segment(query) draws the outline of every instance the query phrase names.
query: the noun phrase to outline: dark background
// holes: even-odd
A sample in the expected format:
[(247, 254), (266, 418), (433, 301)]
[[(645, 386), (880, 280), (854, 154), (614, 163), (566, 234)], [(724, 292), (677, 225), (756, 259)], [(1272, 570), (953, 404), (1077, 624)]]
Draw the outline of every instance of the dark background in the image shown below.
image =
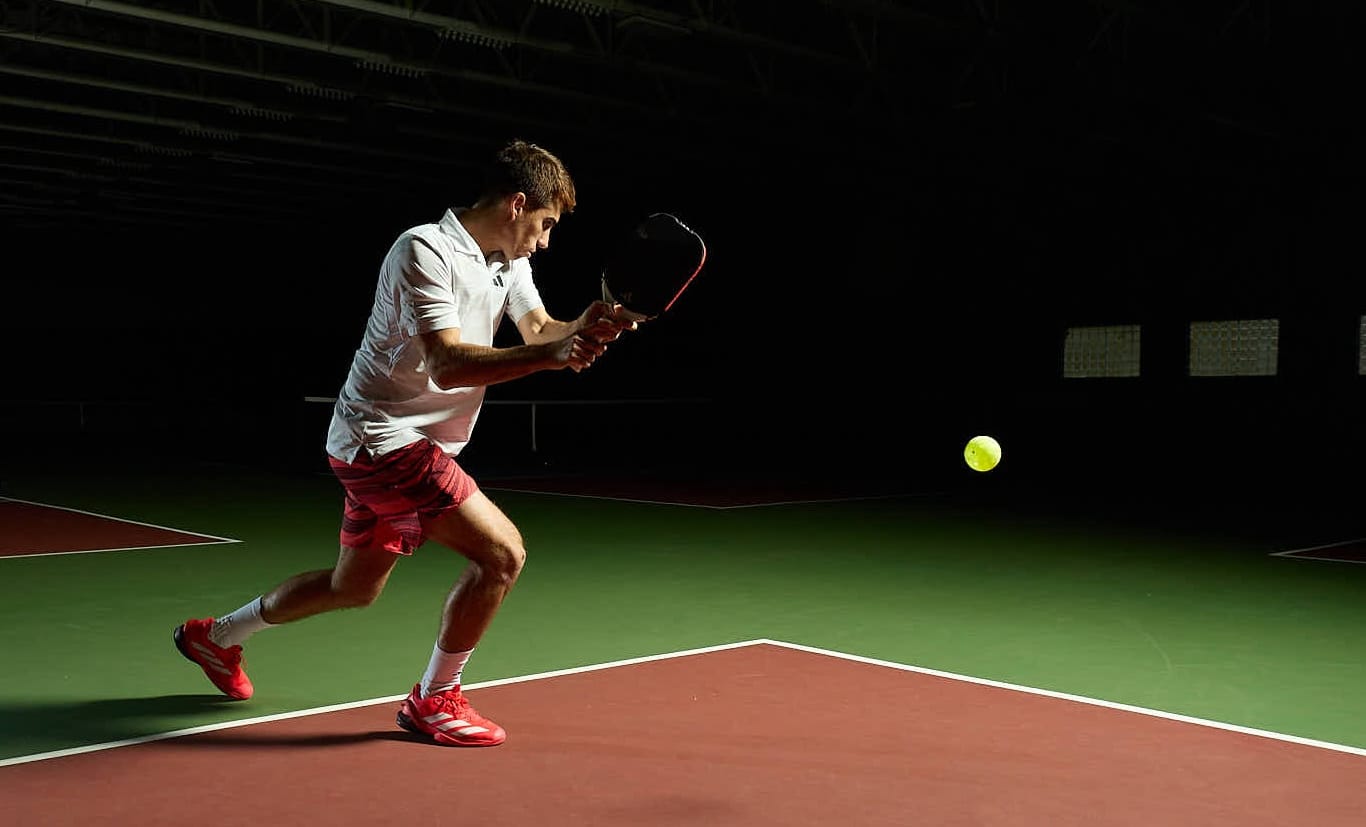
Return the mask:
[[(0, 203), (5, 431), (11, 457), (68, 447), (317, 466), (327, 411), (301, 399), (337, 393), (368, 312), (378, 263), (396, 233), (474, 199), (471, 164), (512, 136), (537, 141), (561, 155), (578, 181), (580, 205), (534, 262), (551, 313), (567, 319), (597, 293), (597, 273), (614, 239), (648, 211), (674, 211), (708, 239), (708, 266), (674, 311), (618, 345), (588, 374), (544, 373), (490, 391), (502, 400), (709, 400), (702, 405), (546, 409), (537, 464), (574, 469), (609, 454), (640, 464), (697, 465), (721, 476), (790, 468), (946, 482), (1219, 491), (1254, 485), (1300, 492), (1342, 492), (1364, 450), (1358, 331), (1365, 306), (1359, 238), (1362, 214), (1361, 7), (1344, 2), (772, 2), (272, 2), (215, 5), (168, 0), (89, 7), (67, 2), (0, 2)], [(1204, 379), (1186, 376), (1186, 328), (1192, 320), (1279, 318), (1278, 376)], [(1141, 378), (1064, 381), (1060, 365), (1068, 326), (1142, 324)], [(468, 459), (491, 464), (526, 447), (512, 408), (487, 408)], [(963, 469), (960, 448), (976, 432), (997, 435), (1007, 459), (989, 479)], [(36, 403), (88, 403), (74, 428), (69, 406)]]

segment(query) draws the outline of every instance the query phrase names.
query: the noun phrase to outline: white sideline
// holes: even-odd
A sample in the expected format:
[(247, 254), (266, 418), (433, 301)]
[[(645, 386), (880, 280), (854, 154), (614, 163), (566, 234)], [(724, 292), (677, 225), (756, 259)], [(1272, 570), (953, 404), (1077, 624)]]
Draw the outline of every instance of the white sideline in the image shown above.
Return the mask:
[[(1158, 710), (904, 664), (772, 639), (761, 638), (751, 640), (633, 658), (474, 683), (465, 688), (472, 690), (557, 677), (758, 645), (769, 645), (871, 665), (1096, 706), (1312, 747), (1366, 757), (1366, 749), (1252, 728)], [(406, 695), (396, 695), (208, 725), (169, 732), (0, 760), (0, 767), (22, 764), (220, 730), (345, 710), (383, 703), (399, 703)]]

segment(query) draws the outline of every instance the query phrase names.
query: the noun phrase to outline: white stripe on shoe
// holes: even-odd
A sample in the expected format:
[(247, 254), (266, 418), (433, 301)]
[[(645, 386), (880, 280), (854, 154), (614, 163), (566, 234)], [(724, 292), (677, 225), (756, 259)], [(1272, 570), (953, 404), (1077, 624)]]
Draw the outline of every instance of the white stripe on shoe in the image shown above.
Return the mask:
[(441, 712), (423, 718), (424, 722), (443, 732), (455, 729), (458, 735), (471, 735), (490, 731), (483, 726), (473, 725), (462, 719), (454, 718), (447, 713)]
[(203, 656), (204, 660), (198, 661), (201, 665), (215, 670), (225, 675), (233, 676), (233, 671), (225, 666), (213, 651), (196, 642), (191, 642), (190, 645)]

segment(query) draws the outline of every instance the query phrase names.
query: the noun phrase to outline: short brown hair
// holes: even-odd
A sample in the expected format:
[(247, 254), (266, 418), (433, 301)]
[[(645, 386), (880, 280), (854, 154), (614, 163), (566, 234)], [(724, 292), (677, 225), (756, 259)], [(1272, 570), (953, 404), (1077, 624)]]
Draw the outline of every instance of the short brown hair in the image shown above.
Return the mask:
[(576, 205), (576, 192), (573, 180), (558, 157), (536, 144), (518, 139), (510, 141), (498, 150), (486, 174), (481, 199), (497, 198), (520, 192), (525, 194), (531, 210), (554, 205), (564, 214), (571, 213)]

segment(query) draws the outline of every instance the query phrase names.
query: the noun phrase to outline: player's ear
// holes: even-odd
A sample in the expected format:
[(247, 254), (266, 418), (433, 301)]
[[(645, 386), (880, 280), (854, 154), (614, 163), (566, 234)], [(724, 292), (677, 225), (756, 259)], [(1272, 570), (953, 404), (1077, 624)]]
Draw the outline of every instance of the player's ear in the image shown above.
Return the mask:
[(516, 219), (526, 207), (527, 201), (526, 195), (521, 192), (517, 192), (508, 200), (508, 211), (512, 218)]

